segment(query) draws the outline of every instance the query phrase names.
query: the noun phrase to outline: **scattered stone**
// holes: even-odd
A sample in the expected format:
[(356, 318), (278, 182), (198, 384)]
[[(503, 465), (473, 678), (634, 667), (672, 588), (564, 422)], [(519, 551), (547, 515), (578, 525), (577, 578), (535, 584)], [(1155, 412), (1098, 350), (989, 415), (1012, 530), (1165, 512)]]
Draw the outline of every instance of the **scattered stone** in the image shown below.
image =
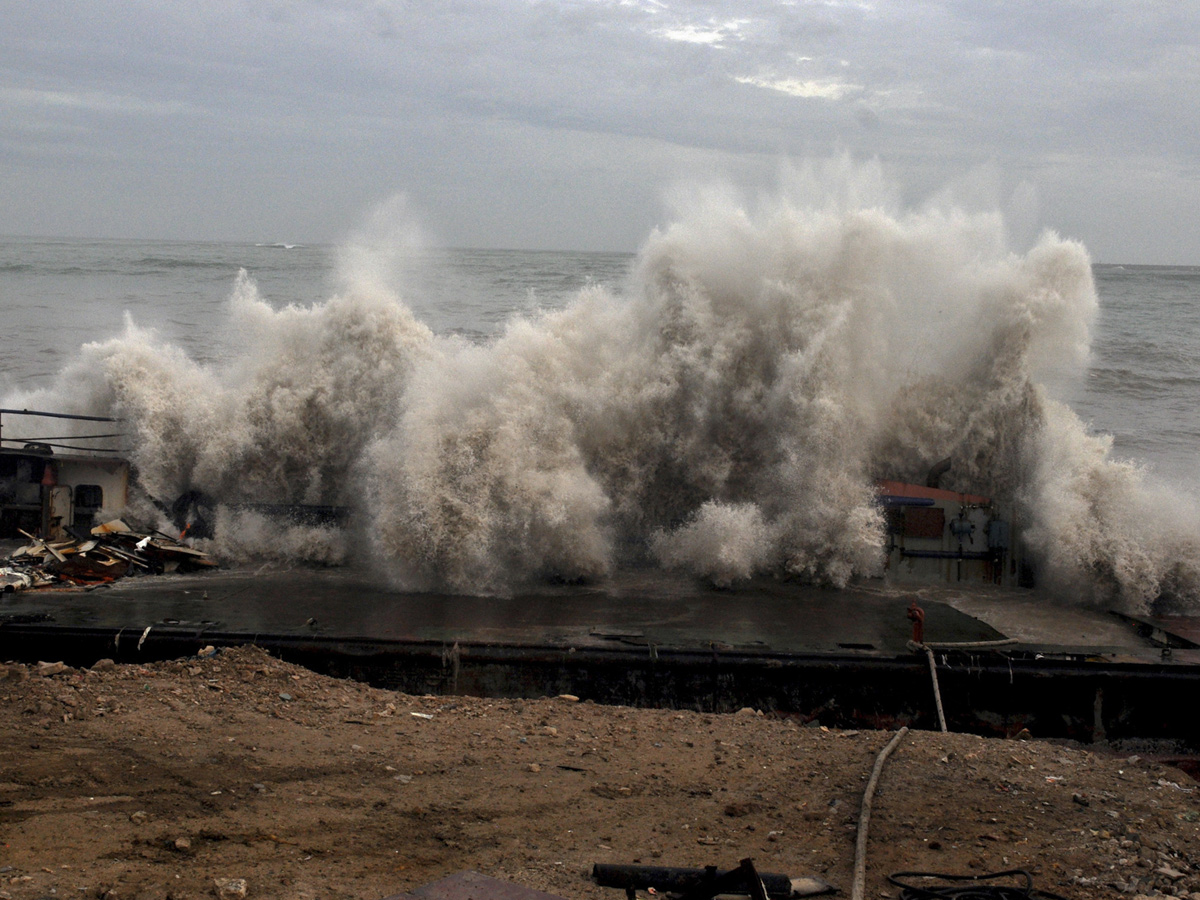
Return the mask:
[(69, 668), (61, 661), (51, 663), (49, 662), (39, 661), (36, 668), (36, 675), (43, 677), (48, 677), (64, 673)]
[(571, 694), (561, 694), (556, 697), (556, 699), (568, 702), (575, 703), (579, 702), (580, 698), (578, 696)]
[(747, 816), (760, 810), (760, 806), (757, 803), (741, 801), (729, 803), (725, 806), (723, 811), (725, 816), (730, 817), (738, 818)]
[(104, 658), (96, 661), (91, 667), (92, 672), (100, 673), (112, 671), (116, 669), (116, 664), (114, 660), (110, 658)]
[[(217, 899), (244, 895), (214, 889), (216, 875), (237, 872), (245, 840), (291, 859), (316, 879), (339, 821), (320, 829), (328, 792), (311, 778), (318, 766), (299, 757), (296, 777), (252, 784), (246, 779), (292, 764), (283, 737), (300, 733), (318, 738), (304, 752), (334, 760), (339, 796), (361, 794), (386, 829), (390, 816), (410, 806), (425, 828), (447, 817), (440, 793), (458, 777), (487, 784), (493, 774), (521, 810), (542, 809), (543, 782), (568, 799), (642, 797), (618, 834), (580, 835), (565, 818), (561, 849), (542, 821), (522, 833), (520, 815), (512, 817), (514, 831), (533, 846), (519, 864), (598, 846), (623, 859), (642, 852), (648, 862), (730, 857), (743, 844), (764, 858), (794, 846), (797, 829), (820, 851), (810, 858), (813, 869), (831, 872), (854, 841), (854, 817), (877, 742), (874, 732), (801, 732), (802, 720), (780, 717), (761, 722), (773, 740), (766, 746), (758, 740), (759, 716), (752, 708), (736, 717), (677, 712), (605, 711), (556, 697), (526, 702), (520, 714), (513, 700), (420, 699), (313, 675), (294, 681), (304, 693), (281, 723), (278, 697), (292, 671), (289, 664), (238, 649), (223, 650), (219, 660), (118, 665), (103, 678), (80, 672), (9, 688), (11, 662), (0, 665), (0, 707), (20, 726), (74, 711), (80, 726), (50, 735), (15, 730), (16, 761), (27, 747), (65, 741), (66, 765), (29, 771), (19, 783), (71, 799), (82, 798), (80, 829), (107, 825), (121, 840), (129, 874), (109, 900), (149, 895), (147, 865), (190, 871), (176, 890)], [(893, 833), (935, 868), (951, 871), (996, 871), (1004, 861), (1033, 867), (1037, 885), (1081, 897), (1149, 895), (1165, 900), (1200, 900), (1200, 863), (1194, 781), (1172, 770), (1036, 741), (1018, 748), (978, 737), (918, 735), (888, 764), (891, 777), (918, 759), (930, 779), (919, 809), (939, 809), (952, 798), (962, 813), (934, 832), (887, 780), (881, 812), (892, 815)], [(227, 768), (229, 807), (199, 797), (211, 814), (246, 818), (231, 842), (199, 825), (171, 837), (165, 805), (132, 813), (145, 793), (139, 779), (168, 766), (178, 782), (215, 763)], [(94, 898), (111, 889), (112, 857), (92, 864), (64, 856)], [(127, 761), (84, 741), (109, 731), (138, 741)], [(402, 716), (421, 707), (440, 714), (434, 733)], [(225, 705), (235, 699), (257, 712), (253, 730)], [(280, 804), (300, 803), (296, 826), (272, 811)], [(15, 871), (0, 878), (0, 886), (22, 898), (29, 887), (8, 887)], [(31, 857), (21, 857), (36, 881), (49, 883)], [(203, 682), (217, 678), (227, 694), (210, 695)], [(688, 765), (686, 780), (677, 785), (676, 757)], [(321, 896), (289, 886), (290, 896), (308, 900)], [(207, 794), (211, 785), (187, 783), (188, 793)], [(122, 707), (122, 720), (91, 718)], [(396, 718), (373, 720), (382, 707)]]
[(289, 693), (284, 692), (279, 694), (279, 699), (285, 701), (289, 701), (293, 700), (293, 696)]
[(214, 882), (216, 895), (223, 900), (235, 900), (235, 898), (245, 898), (248, 893), (248, 886), (246, 880), (242, 878), (215, 878)]

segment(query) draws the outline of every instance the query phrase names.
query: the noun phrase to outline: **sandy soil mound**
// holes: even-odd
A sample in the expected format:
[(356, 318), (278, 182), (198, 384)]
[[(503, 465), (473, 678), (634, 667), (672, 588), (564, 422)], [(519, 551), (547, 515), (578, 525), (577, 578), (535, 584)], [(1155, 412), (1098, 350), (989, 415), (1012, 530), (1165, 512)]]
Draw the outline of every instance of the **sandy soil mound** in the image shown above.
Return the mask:
[[(623, 893), (591, 884), (593, 862), (732, 867), (749, 855), (761, 871), (819, 876), (849, 893), (860, 804), (875, 759), (890, 733), (831, 731), (745, 710), (735, 715), (603, 707), (562, 698), (508, 700), (404, 695), (312, 674), (250, 647), (202, 658), (142, 666), (100, 664), (90, 670), (0, 665), (0, 900), (49, 897), (174, 898), (212, 897), (242, 878), (249, 898), (382, 898), (467, 868), (569, 898), (623, 899)], [(1037, 887), (1076, 899), (1153, 893), (1200, 900), (1200, 793), (1185, 773), (1167, 765), (1063, 744), (912, 732), (887, 761), (874, 801), (868, 855), (867, 897), (896, 897), (887, 873), (914, 869), (969, 874), (1018, 867), (1031, 871)]]

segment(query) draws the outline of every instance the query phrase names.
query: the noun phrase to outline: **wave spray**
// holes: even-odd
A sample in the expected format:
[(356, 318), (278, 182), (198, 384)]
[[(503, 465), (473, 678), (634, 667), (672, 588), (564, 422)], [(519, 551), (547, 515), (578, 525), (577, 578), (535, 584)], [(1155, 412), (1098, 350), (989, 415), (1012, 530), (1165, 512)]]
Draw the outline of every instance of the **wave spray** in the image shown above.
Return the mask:
[(563, 309), (518, 317), (486, 344), (435, 334), (410, 312), (421, 298), (404, 298), (375, 278), (346, 278), (344, 290), (314, 306), (272, 309), (243, 274), (229, 303), (230, 364), (200, 365), (130, 322), (123, 336), (87, 346), (56, 384), (13, 403), (123, 416), (131, 424), (140, 489), (161, 502), (198, 490), (220, 507), (215, 542), (229, 552), (262, 552), (256, 534), (293, 556), (333, 563), (347, 556), (344, 528), (266, 525), (231, 505), (242, 500), (351, 506), (375, 561), (404, 585), (487, 594), (538, 579), (590, 581), (628, 565), (657, 565), (724, 585), (762, 573), (838, 585), (881, 574), (886, 531), (873, 486), (880, 477), (922, 482), (931, 465), (950, 458), (943, 486), (1015, 503), (1042, 580), (1061, 594), (1143, 608), (1200, 601), (1200, 516), (1192, 504), (1154, 488), (1137, 464), (1111, 458), (1109, 438), (1094, 434), (1046, 386), (1084, 366), (1097, 300), (1088, 254), (1080, 244), (1046, 233), (1024, 254), (1009, 249), (1002, 215), (940, 204), (907, 211), (888, 203), (872, 178), (846, 168), (821, 182), (799, 178), (781, 196), (749, 205), (727, 191), (697, 191), (687, 208), (646, 240), (625, 285), (584, 289)]

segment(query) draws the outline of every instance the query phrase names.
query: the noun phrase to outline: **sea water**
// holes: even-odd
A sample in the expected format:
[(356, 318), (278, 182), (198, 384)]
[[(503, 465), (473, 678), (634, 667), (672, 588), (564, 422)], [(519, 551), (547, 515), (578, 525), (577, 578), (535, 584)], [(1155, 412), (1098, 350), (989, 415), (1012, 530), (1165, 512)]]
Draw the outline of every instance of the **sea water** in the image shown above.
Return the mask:
[[(196, 242), (108, 241), (0, 237), (0, 306), (6, 318), (6, 339), (0, 343), (0, 392), (35, 388), (52, 380), (85, 343), (121, 334), (127, 319), (152, 330), (202, 364), (228, 363), (229, 302), (239, 271), (250, 273), (264, 299), (274, 307), (309, 306), (328, 299), (337, 288), (343, 248), (326, 245)], [(635, 256), (629, 253), (576, 253), (420, 248), (407, 247), (392, 258), (389, 277), (420, 318), (435, 332), (480, 341), (492, 337), (514, 316), (566, 304), (581, 288), (594, 283), (617, 284), (626, 276)]]
[[(1195, 487), (1200, 457), (1200, 268), (1094, 265), (1084, 247), (1049, 233), (1025, 252), (1012, 249), (998, 214), (791, 203), (786, 198), (750, 211), (710, 200), (654, 233), (636, 255), (425, 248), (404, 229), (336, 246), (8, 238), (0, 241), (0, 300), (7, 335), (0, 345), (0, 405), (122, 417), (141, 496), (167, 503), (186, 491), (202, 491), (218, 508), (218, 548), (339, 563), (366, 546), (372, 562), (405, 584), (487, 592), (542, 578), (593, 580), (630, 563), (657, 565), (726, 583), (767, 571), (838, 585), (878, 572), (884, 533), (871, 486), (877, 476), (919, 480), (938, 459), (953, 460), (945, 485), (1020, 503), (1045, 576), (1075, 595), (1146, 606), (1200, 603), (1200, 532)], [(266, 522), (232, 500), (347, 505), (356, 511), (353, 530)], [(5, 438), (37, 437), (37, 428), (5, 417)]]
[(1114, 450), (1118, 455), (1142, 461), (1182, 489), (1193, 491), (1200, 482), (1200, 268), (1189, 266), (1133, 266), (1111, 264), (1094, 266), (1100, 305), (1085, 379), (1069, 399), (1073, 408), (1097, 430), (1114, 435)]

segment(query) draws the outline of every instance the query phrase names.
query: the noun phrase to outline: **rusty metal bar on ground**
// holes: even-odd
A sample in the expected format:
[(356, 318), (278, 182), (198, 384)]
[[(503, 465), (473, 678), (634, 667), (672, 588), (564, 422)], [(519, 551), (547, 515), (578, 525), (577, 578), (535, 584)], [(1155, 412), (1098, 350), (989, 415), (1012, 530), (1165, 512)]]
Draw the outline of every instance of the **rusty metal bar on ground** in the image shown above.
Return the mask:
[[(723, 872), (712, 866), (705, 868), (683, 868), (595, 863), (593, 867), (592, 878), (598, 886), (623, 889), (631, 897), (636, 890), (681, 893), (696, 900), (703, 897), (711, 897), (718, 893), (739, 893), (756, 897), (760, 900), (783, 900), (794, 896), (793, 881), (788, 875), (759, 873), (754, 868), (751, 860), (746, 859), (735, 869)], [(756, 886), (758, 891), (763, 891), (761, 897), (755, 893)]]
[(755, 868), (751, 858), (744, 858), (737, 868), (700, 885), (680, 896), (679, 900), (709, 900), (732, 891), (744, 891), (754, 900), (770, 900), (762, 880)]

